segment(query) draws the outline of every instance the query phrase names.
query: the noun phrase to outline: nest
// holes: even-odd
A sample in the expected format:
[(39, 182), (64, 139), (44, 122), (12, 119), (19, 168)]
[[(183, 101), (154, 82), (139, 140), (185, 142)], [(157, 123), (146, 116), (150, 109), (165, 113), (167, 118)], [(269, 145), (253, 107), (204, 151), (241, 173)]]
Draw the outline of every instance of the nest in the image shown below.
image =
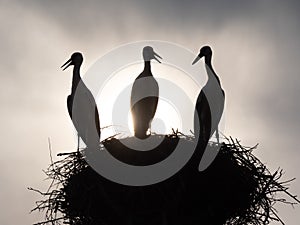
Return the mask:
[[(48, 190), (44, 192), (30, 188), (42, 195), (43, 199), (37, 202), (33, 211), (45, 211), (45, 220), (35, 225), (47, 224), (94, 225), (120, 225), (125, 224), (154, 225), (172, 225), (199, 224), (220, 225), (229, 224), (240, 225), (251, 224), (256, 225), (267, 224), (274, 220), (284, 224), (277, 214), (274, 207), (275, 203), (280, 202), (293, 205), (300, 201), (288, 192), (288, 184), (293, 180), (281, 181), (282, 172), (280, 168), (272, 174), (262, 162), (251, 153), (257, 147), (243, 147), (239, 141), (229, 138), (221, 146), (218, 155), (211, 165), (203, 172), (198, 172), (193, 166), (193, 157), (182, 170), (167, 180), (156, 184), (145, 186), (126, 186), (109, 181), (94, 171), (86, 162), (81, 152), (61, 154), (64, 158), (54, 163), (51, 159), (51, 164), (45, 172), (48, 178), (52, 181)], [(171, 149), (177, 145), (179, 139), (188, 142), (195, 140), (191, 137), (176, 134), (165, 136), (165, 141), (160, 150), (164, 151), (167, 147)], [(103, 141), (105, 145), (115, 149), (120, 149), (119, 142), (114, 137)], [(286, 197), (276, 198), (281, 192)], [(154, 138), (163, 138), (160, 134)], [(208, 147), (213, 148), (213, 144)]]

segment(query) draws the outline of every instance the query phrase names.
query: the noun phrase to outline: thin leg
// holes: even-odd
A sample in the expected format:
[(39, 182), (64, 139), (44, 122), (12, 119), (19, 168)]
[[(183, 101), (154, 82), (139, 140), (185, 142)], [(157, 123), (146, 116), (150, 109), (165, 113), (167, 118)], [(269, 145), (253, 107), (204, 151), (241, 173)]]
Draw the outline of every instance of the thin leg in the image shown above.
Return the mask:
[(217, 143), (220, 144), (219, 139), (219, 134), (218, 127), (217, 125), (216, 134)]
[[(149, 124), (149, 130), (148, 128), (149, 131), (150, 136), (151, 134), (151, 126), (152, 120)], [(146, 134), (147, 136), (147, 133)]]
[(79, 153), (80, 143), (80, 138), (77, 132), (77, 150)]

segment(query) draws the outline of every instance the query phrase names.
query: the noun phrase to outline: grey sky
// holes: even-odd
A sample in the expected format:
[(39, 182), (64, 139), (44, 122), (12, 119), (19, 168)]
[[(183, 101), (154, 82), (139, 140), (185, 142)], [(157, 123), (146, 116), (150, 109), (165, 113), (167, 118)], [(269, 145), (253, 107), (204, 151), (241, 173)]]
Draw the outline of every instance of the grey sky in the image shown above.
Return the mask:
[[(71, 72), (61, 72), (60, 67), (74, 51), (84, 52), (85, 60), (83, 66), (84, 72), (102, 55), (121, 44), (134, 41), (152, 39), (168, 41), (180, 44), (197, 53), (202, 45), (209, 44), (213, 49), (213, 64), (221, 79), (226, 95), (226, 134), (240, 139), (249, 146), (259, 142), (260, 146), (256, 153), (272, 170), (281, 167), (286, 171), (285, 178), (299, 177), (291, 186), (291, 191), (299, 195), (300, 189), (298, 140), (300, 132), (300, 106), (299, 101), (300, 85), (299, 68), (300, 48), (299, 3), (295, 1), (178, 1), (73, 1), (34, 1), (0, 0), (0, 29), (1, 33), (0, 52), (0, 81), (1, 125), (0, 194), (0, 224), (12, 225), (19, 224), (30, 224), (37, 221), (38, 214), (28, 214), (38, 196), (26, 190), (27, 186), (46, 188), (48, 183), (43, 181), (45, 177), (41, 170), (46, 168), (49, 162), (49, 155), (47, 138), (50, 137), (54, 154), (63, 151), (72, 151), (76, 144), (73, 134), (73, 127), (68, 117), (66, 106), (66, 97), (69, 93)], [(290, 225), (296, 224), (300, 220), (299, 205), (295, 209), (279, 207), (282, 218)]]

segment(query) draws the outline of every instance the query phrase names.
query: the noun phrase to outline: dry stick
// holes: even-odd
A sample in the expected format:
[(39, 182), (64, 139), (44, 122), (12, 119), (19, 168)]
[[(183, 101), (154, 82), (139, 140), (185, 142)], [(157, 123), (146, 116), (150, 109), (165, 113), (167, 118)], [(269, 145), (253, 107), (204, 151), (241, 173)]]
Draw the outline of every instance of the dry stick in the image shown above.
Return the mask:
[(271, 208), (272, 209), (270, 209), (273, 214), (278, 220), (278, 222), (279, 220), (281, 224), (284, 225), (286, 224), (280, 219), (280, 218), (275, 211)]
[[(270, 193), (283, 192), (285, 193), (294, 200), (299, 203), (298, 197), (288, 193), (288, 188), (282, 185), (288, 184), (288, 181), (278, 182), (282, 174), (282, 170), (278, 170), (272, 175), (268, 170), (251, 152), (257, 145), (251, 148), (242, 146), (239, 140), (234, 141), (232, 137), (229, 138), (226, 138), (228, 142), (223, 149), (223, 154), (229, 154), (230, 159), (243, 166), (246, 166), (247, 170), (251, 171), (253, 177), (258, 183), (258, 191), (254, 195), (255, 202), (251, 206), (244, 214), (236, 218), (231, 218), (230, 221), (237, 221), (234, 223), (244, 224), (248, 223), (257, 224), (265, 223), (271, 220), (281, 221), (282, 224), (284, 224), (280, 219), (276, 213), (276, 210), (272, 207), (275, 202), (291, 203), (285, 200), (273, 198)], [(72, 154), (68, 153), (66, 158), (53, 163), (49, 167), (46, 173), (50, 178), (57, 181), (57, 185), (64, 185), (64, 184), (76, 170), (80, 171), (85, 168), (86, 164), (81, 155), (76, 153)], [(64, 198), (63, 193), (61, 190), (53, 190), (55, 182), (54, 182), (46, 193), (38, 191), (42, 195), (49, 197), (47, 200), (37, 202), (37, 210), (48, 209), (46, 213), (46, 221), (35, 225), (40, 225), (50, 223), (55, 224), (60, 220), (65, 220), (69, 218), (63, 217), (56, 218), (59, 212), (64, 213), (64, 211), (59, 208)], [(178, 135), (180, 132), (174, 130), (173, 134)], [(51, 151), (51, 144), (49, 138), (49, 148)], [(270, 215), (270, 212), (275, 215), (274, 216)], [(51, 154), (49, 158), (53, 158)], [(293, 181), (294, 179), (288, 180)]]
[(52, 224), (57, 221), (64, 219), (66, 218), (62, 217), (59, 217), (61, 218), (57, 218), (49, 220), (50, 221), (41, 222), (33, 224), (34, 225), (41, 225), (49, 223), (53, 223)]
[[(48, 146), (50, 158), (51, 165), (53, 165), (52, 150), (51, 144), (50, 137), (48, 137)], [(51, 182), (51, 183), (47, 191), (48, 193), (50, 190), (50, 189), (54, 182), (54, 178)]]

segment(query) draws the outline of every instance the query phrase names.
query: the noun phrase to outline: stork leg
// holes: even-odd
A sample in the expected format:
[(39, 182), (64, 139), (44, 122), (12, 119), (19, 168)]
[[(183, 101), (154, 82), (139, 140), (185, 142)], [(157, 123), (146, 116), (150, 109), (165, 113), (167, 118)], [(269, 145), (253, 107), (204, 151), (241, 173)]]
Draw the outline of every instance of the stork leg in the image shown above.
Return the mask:
[(217, 143), (220, 144), (219, 139), (219, 132), (218, 127), (217, 125), (216, 134)]
[[(149, 131), (149, 135), (151, 135), (152, 131), (151, 133), (151, 125), (152, 121), (149, 122), (149, 126), (148, 130), (146, 130)], [(147, 133), (146, 131), (146, 135), (147, 135)]]
[(77, 152), (79, 152), (80, 144), (80, 138), (78, 132), (77, 134)]

